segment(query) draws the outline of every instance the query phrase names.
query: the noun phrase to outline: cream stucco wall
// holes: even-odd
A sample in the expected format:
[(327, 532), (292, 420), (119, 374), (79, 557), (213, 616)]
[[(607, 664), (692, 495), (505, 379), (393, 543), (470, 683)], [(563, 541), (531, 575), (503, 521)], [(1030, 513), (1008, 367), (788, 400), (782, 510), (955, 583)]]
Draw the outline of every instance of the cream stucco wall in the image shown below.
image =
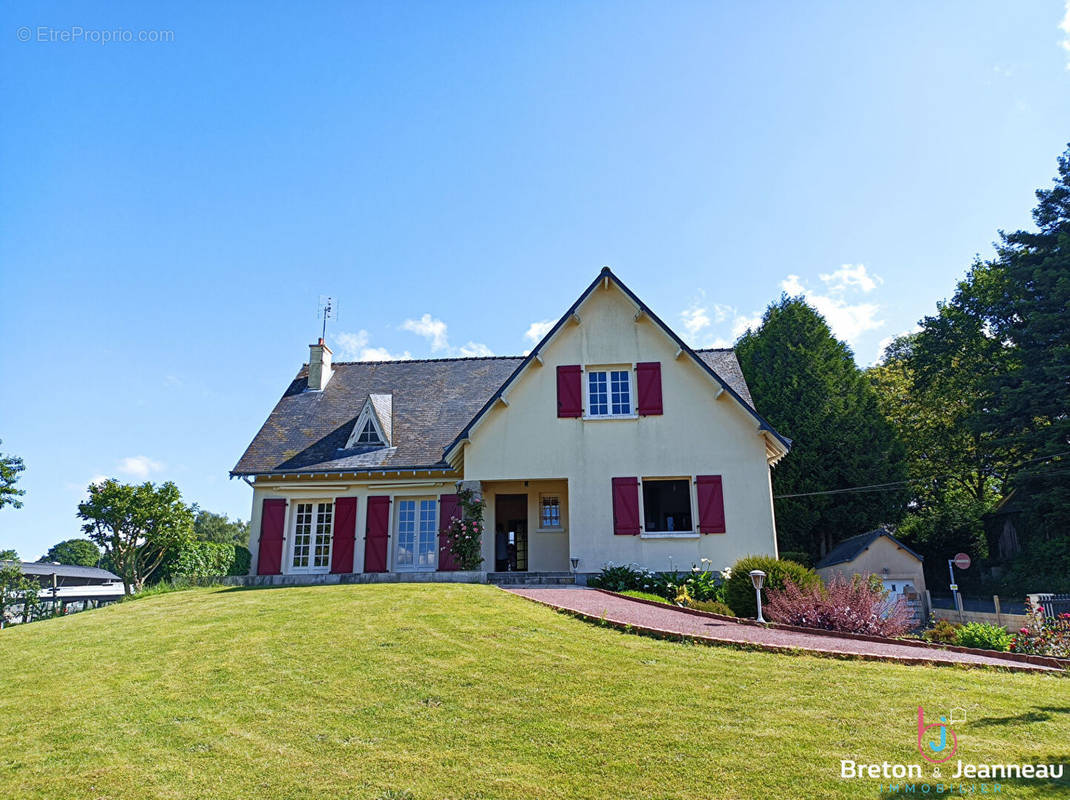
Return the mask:
[[(851, 561), (816, 570), (824, 581), (829, 581), (834, 574), (840, 573), (848, 577), (858, 574), (872, 574), (887, 580), (908, 581), (913, 584), (919, 595), (924, 595), (925, 585), (922, 562), (888, 538), (882, 536), (874, 541), (862, 552)], [(886, 568), (888, 573), (883, 573)]]
[[(257, 574), (263, 499), (280, 498), (288, 501), (285, 519), (283, 553), (283, 574), (294, 574), (290, 568), (293, 524), (292, 512), (295, 501), (333, 501), (339, 497), (357, 497), (356, 537), (353, 572), (363, 572), (365, 535), (367, 516), (367, 497), (372, 496), (390, 496), (392, 500), (425, 497), (437, 499), (440, 494), (453, 493), (456, 489), (456, 479), (430, 479), (380, 478), (372, 480), (320, 480), (291, 478), (286, 480), (274, 479), (262, 479), (255, 482), (250, 528), (251, 532), (250, 549), (252, 556), (251, 574)], [(396, 547), (396, 502), (391, 502), (388, 548), (388, 569), (393, 569)]]
[[(677, 345), (644, 315), (636, 319), (636, 306), (610, 281), (607, 288), (597, 288), (578, 310), (579, 322), (571, 321), (539, 353), (543, 365), (532, 364), (506, 392), (505, 403), (498, 403), (473, 429), (462, 453), (465, 479), (487, 482), (555, 479), (567, 482), (569, 510), (568, 547), (571, 556), (580, 558), (579, 572), (596, 572), (604, 562), (635, 562), (655, 570), (686, 568), (706, 557), (719, 569), (750, 553), (777, 554), (766, 444), (753, 417), (724, 392), (717, 399), (718, 385), (684, 353), (677, 356)], [(707, 474), (722, 475), (727, 533), (654, 538), (613, 535), (611, 484), (612, 477), (688, 477)], [(664, 415), (639, 418), (606, 420), (562, 419), (556, 416), (556, 365), (628, 365), (646, 361), (661, 362)], [(698, 522), (692, 479), (692, 513)]]

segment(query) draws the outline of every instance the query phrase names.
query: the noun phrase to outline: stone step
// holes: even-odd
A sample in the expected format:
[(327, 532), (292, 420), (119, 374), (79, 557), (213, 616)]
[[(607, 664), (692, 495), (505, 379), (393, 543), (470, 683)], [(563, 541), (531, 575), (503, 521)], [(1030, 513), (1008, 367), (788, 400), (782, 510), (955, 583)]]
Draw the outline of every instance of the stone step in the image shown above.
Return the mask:
[(541, 573), (509, 572), (488, 573), (488, 582), (497, 585), (575, 585), (575, 579), (572, 574), (565, 572), (545, 572)]

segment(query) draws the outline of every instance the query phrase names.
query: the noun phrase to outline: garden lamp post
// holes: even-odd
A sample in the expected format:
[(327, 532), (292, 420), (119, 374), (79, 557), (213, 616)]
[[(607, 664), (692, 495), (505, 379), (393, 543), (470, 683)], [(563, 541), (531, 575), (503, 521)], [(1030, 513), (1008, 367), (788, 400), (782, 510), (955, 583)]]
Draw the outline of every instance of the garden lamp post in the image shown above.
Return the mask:
[(757, 621), (761, 623), (765, 623), (762, 613), (762, 608), (761, 589), (764, 583), (766, 573), (760, 570), (753, 570), (749, 572), (751, 580), (756, 592), (757, 612)]

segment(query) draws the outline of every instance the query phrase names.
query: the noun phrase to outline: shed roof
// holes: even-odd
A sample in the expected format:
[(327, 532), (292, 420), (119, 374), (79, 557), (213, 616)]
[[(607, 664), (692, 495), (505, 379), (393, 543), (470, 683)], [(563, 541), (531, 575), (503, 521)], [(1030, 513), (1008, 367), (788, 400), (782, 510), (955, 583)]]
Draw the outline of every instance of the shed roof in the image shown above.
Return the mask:
[(902, 549), (921, 561), (923, 557), (908, 547), (895, 537), (885, 528), (878, 529), (851, 537), (840, 542), (816, 565), (816, 569), (824, 568), (851, 561), (869, 547), (873, 542), (882, 537), (886, 537)]
[(121, 581), (120, 577), (106, 570), (94, 567), (58, 564), (49, 562), (0, 562), (6, 565), (13, 564), (18, 565), (24, 575), (47, 576), (54, 574), (61, 578), (76, 578), (108, 582)]

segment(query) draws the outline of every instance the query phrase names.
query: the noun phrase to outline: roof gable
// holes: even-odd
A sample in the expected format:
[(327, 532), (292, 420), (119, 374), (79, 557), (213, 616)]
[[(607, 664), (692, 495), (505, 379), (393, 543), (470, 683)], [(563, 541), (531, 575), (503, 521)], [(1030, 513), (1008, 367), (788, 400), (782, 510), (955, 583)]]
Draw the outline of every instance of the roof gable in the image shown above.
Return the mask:
[[(781, 435), (755, 410), (737, 361), (732, 351), (712, 350), (702, 351), (706, 357), (691, 348), (627, 287), (608, 267), (604, 267), (596, 278), (530, 352), (445, 449), (444, 458), (456, 464), (460, 447), (480, 421), (494, 406), (507, 390), (539, 357), (540, 352), (558, 335), (570, 320), (578, 319), (581, 307), (599, 286), (616, 286), (636, 307), (636, 321), (644, 315), (677, 346), (677, 354), (687, 356), (756, 421), (759, 431), (768, 434), (768, 447), (771, 451), (771, 461), (776, 461), (790, 450), (791, 440)], [(734, 385), (713, 368), (715, 364), (727, 366), (731, 363), (738, 379)], [(723, 353), (730, 353), (730, 359), (723, 357)]]
[(851, 561), (867, 549), (877, 540), (883, 537), (887, 538), (897, 546), (922, 562), (923, 557), (908, 547), (892, 535), (887, 529), (879, 528), (878, 529), (851, 537), (840, 542), (820, 561), (816, 564), (815, 569), (820, 569)]

